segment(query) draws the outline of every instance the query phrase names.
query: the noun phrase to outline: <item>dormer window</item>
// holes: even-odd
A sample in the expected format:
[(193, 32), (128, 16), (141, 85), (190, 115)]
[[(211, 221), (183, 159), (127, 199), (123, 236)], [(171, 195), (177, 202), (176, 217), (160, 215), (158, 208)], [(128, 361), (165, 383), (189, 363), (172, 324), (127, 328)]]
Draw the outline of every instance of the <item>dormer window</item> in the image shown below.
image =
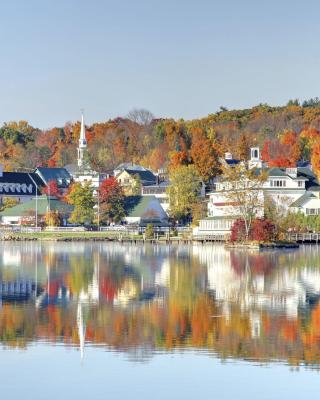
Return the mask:
[(303, 183), (304, 182), (299, 180), (298, 183), (298, 187), (301, 188), (304, 186)]

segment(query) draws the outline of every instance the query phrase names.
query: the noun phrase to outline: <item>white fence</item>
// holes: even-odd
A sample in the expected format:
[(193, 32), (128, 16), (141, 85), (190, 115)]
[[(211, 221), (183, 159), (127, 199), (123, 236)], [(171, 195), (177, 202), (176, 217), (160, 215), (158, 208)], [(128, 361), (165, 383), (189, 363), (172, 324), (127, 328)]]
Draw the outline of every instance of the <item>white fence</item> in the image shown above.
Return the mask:
[(46, 227), (45, 230), (47, 232), (82, 232), (86, 231), (85, 227), (83, 226), (73, 226), (57, 227), (51, 226), (53, 227)]
[(41, 232), (41, 227), (37, 227), (19, 226), (1, 226), (0, 228), (0, 232), (3, 233), (7, 232), (20, 233), (26, 233)]

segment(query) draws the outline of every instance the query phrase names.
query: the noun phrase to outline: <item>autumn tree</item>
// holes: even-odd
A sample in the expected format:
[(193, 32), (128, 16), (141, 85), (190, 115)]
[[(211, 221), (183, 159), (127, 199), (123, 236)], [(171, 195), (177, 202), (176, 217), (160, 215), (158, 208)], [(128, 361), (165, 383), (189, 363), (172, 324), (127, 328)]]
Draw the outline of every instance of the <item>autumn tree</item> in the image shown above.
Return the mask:
[(42, 192), (44, 194), (55, 197), (60, 198), (62, 197), (61, 191), (58, 187), (56, 180), (49, 180), (47, 185), (43, 187)]
[(242, 134), (239, 140), (238, 147), (239, 160), (244, 160), (244, 161), (248, 160), (249, 155), (250, 151), (250, 146), (247, 135), (246, 134)]
[(99, 197), (100, 215), (100, 219), (102, 223), (119, 222), (125, 217), (124, 202), (125, 198), (122, 187), (114, 177), (110, 177), (102, 182), (99, 188)]
[(2, 203), (0, 205), (0, 212), (8, 208), (9, 208), (13, 207), (18, 204), (18, 201), (16, 199), (9, 197), (3, 197), (2, 199)]
[(48, 226), (60, 226), (62, 221), (62, 218), (59, 212), (57, 211), (47, 211), (47, 212), (45, 215), (45, 224)]
[(204, 132), (201, 128), (194, 128), (192, 131), (192, 144), (190, 149), (190, 153), (192, 160), (199, 175), (205, 182), (219, 174), (220, 170), (219, 154), (216, 147), (212, 143), (206, 136)]
[(169, 204), (170, 215), (176, 219), (187, 219), (191, 214), (193, 206), (197, 203), (200, 189), (201, 187), (201, 182), (200, 177), (194, 165), (183, 166), (183, 165), (170, 172), (169, 181), (170, 179), (170, 184), (168, 188)]
[(90, 182), (86, 182), (83, 186), (79, 183), (75, 183), (73, 184), (67, 197), (67, 201), (75, 207), (69, 219), (70, 223), (83, 224), (88, 224), (92, 223), (94, 216), (94, 210), (95, 202), (93, 194), (93, 189), (90, 184)]
[(241, 218), (244, 222), (246, 237), (248, 240), (253, 220), (263, 212), (264, 203), (263, 190), (262, 192), (263, 186), (267, 179), (267, 174), (262, 170), (258, 170), (255, 168), (249, 168), (248, 163), (244, 162), (232, 167), (226, 164), (222, 169), (222, 176), (220, 184), (223, 185), (223, 196), (226, 202), (229, 203), (233, 214)]
[(319, 140), (313, 145), (312, 149), (311, 158), (311, 162), (313, 170), (319, 179), (320, 179), (320, 140)]

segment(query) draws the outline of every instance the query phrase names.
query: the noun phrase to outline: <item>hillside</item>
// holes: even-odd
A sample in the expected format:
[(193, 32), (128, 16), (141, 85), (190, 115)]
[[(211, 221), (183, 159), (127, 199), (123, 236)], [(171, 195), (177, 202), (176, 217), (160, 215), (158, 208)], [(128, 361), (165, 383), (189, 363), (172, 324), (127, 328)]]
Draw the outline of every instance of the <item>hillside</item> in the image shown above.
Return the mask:
[[(301, 104), (296, 100), (288, 102), (287, 106), (275, 107), (262, 104), (249, 109), (237, 110), (228, 110), (222, 107), (220, 111), (203, 118), (188, 121), (168, 119), (153, 119), (151, 113), (144, 110), (136, 110), (125, 117), (87, 126), (87, 136), (92, 166), (99, 171), (110, 169), (124, 161), (131, 161), (142, 164), (155, 170), (168, 165), (173, 168), (180, 164), (194, 163), (203, 178), (207, 179), (218, 172), (217, 157), (229, 150), (236, 158), (246, 158), (249, 146), (258, 145), (262, 150), (263, 158), (272, 165), (293, 166), (298, 159), (311, 159), (317, 172), (318, 153), (320, 156), (320, 102), (317, 98), (306, 101)], [(5, 123), (0, 129), (0, 162), (4, 164), (6, 170), (17, 170), (30, 169), (40, 166), (62, 166), (75, 162), (80, 123), (66, 123), (64, 127), (57, 127), (44, 131), (31, 126), (25, 121)]]

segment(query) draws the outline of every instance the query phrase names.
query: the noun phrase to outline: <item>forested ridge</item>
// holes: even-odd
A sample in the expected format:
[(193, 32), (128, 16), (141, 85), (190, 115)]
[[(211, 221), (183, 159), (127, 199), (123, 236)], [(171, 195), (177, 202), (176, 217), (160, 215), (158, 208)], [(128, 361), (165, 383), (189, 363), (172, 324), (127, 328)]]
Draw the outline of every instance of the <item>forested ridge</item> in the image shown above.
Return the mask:
[[(201, 177), (206, 181), (219, 172), (218, 157), (229, 150), (235, 158), (247, 158), (249, 146), (259, 146), (262, 151), (262, 158), (271, 165), (293, 166), (297, 160), (311, 160), (315, 170), (319, 171), (320, 149), (320, 100), (316, 98), (300, 103), (296, 100), (290, 100), (286, 106), (277, 107), (261, 104), (248, 109), (236, 110), (228, 110), (222, 106), (219, 111), (200, 119), (189, 120), (157, 119), (147, 110), (134, 110), (126, 116), (103, 122), (96, 123), (85, 127), (92, 167), (98, 171), (110, 170), (123, 161), (130, 161), (141, 164), (154, 170), (164, 167), (173, 168), (180, 165), (194, 164)], [(75, 162), (77, 157), (77, 148), (81, 122), (68, 122), (62, 127), (55, 127), (44, 131), (32, 126), (26, 121), (4, 123), (0, 129), (0, 161), (8, 171), (32, 169), (39, 166), (63, 166)]]

